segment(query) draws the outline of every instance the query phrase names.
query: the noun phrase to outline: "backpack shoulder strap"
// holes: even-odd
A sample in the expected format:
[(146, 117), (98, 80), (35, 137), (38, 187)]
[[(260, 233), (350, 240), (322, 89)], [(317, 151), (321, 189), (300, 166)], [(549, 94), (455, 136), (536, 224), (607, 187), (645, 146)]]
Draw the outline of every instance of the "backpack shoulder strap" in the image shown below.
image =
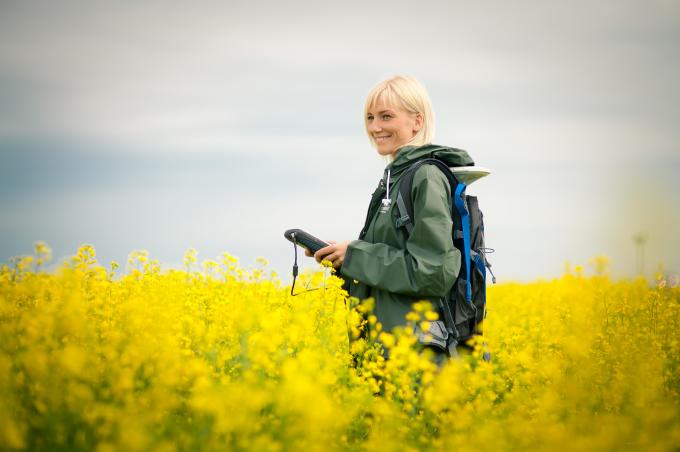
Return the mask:
[(397, 206), (399, 217), (396, 223), (396, 227), (405, 227), (409, 235), (412, 233), (414, 217), (413, 210), (412, 189), (414, 176), (417, 169), (424, 164), (433, 164), (438, 167), (447, 178), (452, 188), (457, 186), (458, 182), (455, 177), (446, 164), (439, 160), (434, 158), (426, 158), (415, 162), (404, 173), (399, 184), (399, 191), (397, 195)]

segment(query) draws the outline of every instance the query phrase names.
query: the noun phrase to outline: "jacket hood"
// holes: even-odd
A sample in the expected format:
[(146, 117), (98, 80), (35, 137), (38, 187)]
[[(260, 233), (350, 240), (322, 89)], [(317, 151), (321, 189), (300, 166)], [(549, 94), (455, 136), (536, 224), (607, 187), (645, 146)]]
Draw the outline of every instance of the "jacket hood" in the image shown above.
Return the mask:
[(392, 176), (398, 174), (407, 168), (415, 161), (425, 158), (436, 158), (446, 163), (449, 167), (470, 166), (474, 165), (474, 162), (470, 156), (465, 150), (433, 144), (427, 144), (420, 146), (414, 146), (410, 145), (402, 147), (399, 151), (393, 162), (387, 166), (391, 171)]

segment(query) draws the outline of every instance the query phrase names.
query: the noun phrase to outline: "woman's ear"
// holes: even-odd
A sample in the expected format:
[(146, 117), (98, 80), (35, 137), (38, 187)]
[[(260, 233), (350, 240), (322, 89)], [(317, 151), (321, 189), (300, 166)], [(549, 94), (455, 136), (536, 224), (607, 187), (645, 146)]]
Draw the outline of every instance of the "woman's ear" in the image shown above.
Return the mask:
[(419, 113), (416, 113), (414, 128), (414, 132), (418, 132), (422, 129), (423, 125), (423, 117), (422, 113), (418, 112)]

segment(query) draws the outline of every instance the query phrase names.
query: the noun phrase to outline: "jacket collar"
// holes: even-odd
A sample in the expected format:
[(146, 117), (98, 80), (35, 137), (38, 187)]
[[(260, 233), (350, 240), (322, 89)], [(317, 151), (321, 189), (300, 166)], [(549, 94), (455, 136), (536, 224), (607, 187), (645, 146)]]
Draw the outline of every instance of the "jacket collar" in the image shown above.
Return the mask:
[(428, 143), (424, 145), (420, 146), (407, 145), (400, 148), (394, 160), (385, 169), (390, 169), (391, 177), (401, 173), (413, 163), (424, 158), (436, 158), (446, 163), (449, 167), (466, 166), (474, 165), (474, 161), (465, 150)]

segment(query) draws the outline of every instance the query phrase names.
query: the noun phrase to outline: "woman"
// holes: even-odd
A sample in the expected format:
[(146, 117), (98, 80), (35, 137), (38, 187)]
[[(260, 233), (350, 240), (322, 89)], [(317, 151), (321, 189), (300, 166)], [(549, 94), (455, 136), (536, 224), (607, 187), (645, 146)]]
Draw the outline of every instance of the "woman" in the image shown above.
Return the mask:
[[(379, 83), (371, 90), (366, 100), (364, 111), (365, 128), (371, 143), (388, 162), (384, 175), (373, 195), (366, 221), (358, 240), (335, 242), (317, 251), (314, 256), (317, 261), (329, 260), (347, 282), (349, 295), (362, 299), (373, 297), (375, 301), (375, 315), (386, 332), (397, 326), (406, 326), (406, 314), (411, 310), (413, 301), (426, 300), (437, 306), (439, 299), (447, 294), (454, 283), (460, 267), (460, 252), (453, 246), (451, 210), (452, 206), (451, 188), (445, 175), (433, 165), (421, 165), (414, 174), (412, 192), (414, 218), (411, 234), (395, 225), (398, 216), (396, 202), (401, 174), (415, 161), (434, 156), (444, 161), (450, 166), (472, 165), (473, 161), (465, 151), (431, 144), (434, 126), (431, 103), (424, 87), (414, 78), (407, 76), (396, 76)], [(444, 355), (445, 350), (435, 350)]]

